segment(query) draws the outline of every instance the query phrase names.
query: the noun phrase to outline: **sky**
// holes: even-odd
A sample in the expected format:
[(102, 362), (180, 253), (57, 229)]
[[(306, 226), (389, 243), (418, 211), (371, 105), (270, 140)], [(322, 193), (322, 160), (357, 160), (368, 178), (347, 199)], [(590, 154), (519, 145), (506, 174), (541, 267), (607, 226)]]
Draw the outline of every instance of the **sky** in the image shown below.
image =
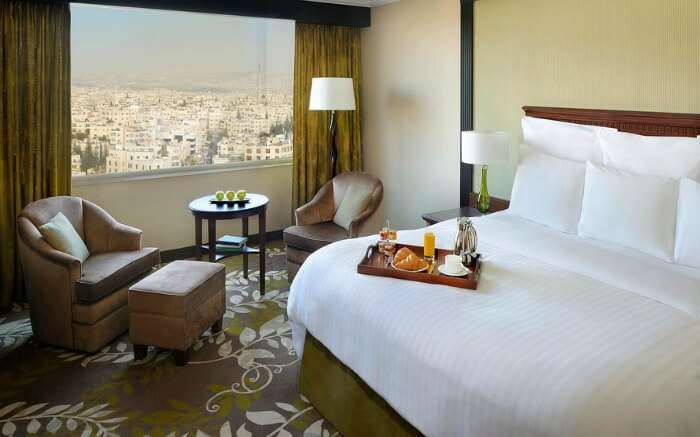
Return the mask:
[(294, 21), (219, 15), (85, 5), (72, 3), (71, 7), (72, 23), (71, 33), (73, 82), (109, 80), (146, 81), (161, 81), (195, 86), (198, 81), (224, 80), (238, 73), (256, 72), (258, 64), (272, 75), (292, 75), (294, 48)]

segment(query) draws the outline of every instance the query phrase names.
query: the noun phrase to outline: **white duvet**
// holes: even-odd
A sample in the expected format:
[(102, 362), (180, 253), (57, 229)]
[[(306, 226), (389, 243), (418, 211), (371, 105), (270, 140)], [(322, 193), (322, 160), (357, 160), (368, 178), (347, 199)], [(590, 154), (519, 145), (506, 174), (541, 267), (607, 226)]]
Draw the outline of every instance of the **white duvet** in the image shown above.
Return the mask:
[[(474, 220), (480, 237), (479, 250), (486, 256), (478, 292), (356, 274), (356, 266), (374, 237), (343, 241), (321, 249), (308, 258), (292, 284), (288, 312), (293, 324), (296, 350), (301, 351), (307, 330), (390, 404), (404, 418), (427, 436), (636, 436), (700, 436), (700, 272), (666, 263), (651, 257), (562, 234), (504, 213)], [(454, 220), (434, 226), (440, 247), (451, 248), (456, 229)], [(421, 244), (423, 230), (399, 232), (399, 240)]]

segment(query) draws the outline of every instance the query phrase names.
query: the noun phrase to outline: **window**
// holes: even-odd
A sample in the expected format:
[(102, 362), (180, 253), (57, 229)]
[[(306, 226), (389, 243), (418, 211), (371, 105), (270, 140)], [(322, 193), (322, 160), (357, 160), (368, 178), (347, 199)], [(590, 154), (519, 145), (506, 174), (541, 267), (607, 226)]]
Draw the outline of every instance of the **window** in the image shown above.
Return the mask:
[(292, 21), (72, 4), (72, 146), (71, 165), (74, 177), (144, 171), (166, 171), (173, 168), (205, 169), (210, 165), (270, 159), (265, 154), (271, 144), (283, 146), (284, 152), (274, 154), (273, 159), (291, 158), (294, 26)]

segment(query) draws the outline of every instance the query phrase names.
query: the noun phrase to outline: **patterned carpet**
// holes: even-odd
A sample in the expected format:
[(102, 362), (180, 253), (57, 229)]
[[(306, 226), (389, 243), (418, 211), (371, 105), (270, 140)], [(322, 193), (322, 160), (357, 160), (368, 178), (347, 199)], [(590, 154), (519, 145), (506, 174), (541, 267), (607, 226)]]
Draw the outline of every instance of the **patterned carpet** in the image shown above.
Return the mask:
[[(331, 437), (338, 434), (297, 391), (297, 379), (300, 362), (292, 347), (290, 326), (285, 314), (289, 287), (284, 266), (285, 255), (279, 243), (274, 243), (268, 251), (267, 293), (262, 299), (258, 292), (259, 272), (252, 270), (248, 281), (242, 277), (241, 257), (229, 258), (226, 263), (228, 304), (222, 333), (206, 333), (195, 346), (188, 366), (177, 368), (170, 352), (150, 348), (147, 360), (135, 363), (127, 334), (95, 354), (89, 355), (37, 344), (31, 340), (31, 328), (26, 309), (16, 307), (12, 313), (0, 314), (0, 435), (45, 435), (223, 436), (312, 436)], [(250, 266), (257, 266), (257, 257), (252, 257)]]

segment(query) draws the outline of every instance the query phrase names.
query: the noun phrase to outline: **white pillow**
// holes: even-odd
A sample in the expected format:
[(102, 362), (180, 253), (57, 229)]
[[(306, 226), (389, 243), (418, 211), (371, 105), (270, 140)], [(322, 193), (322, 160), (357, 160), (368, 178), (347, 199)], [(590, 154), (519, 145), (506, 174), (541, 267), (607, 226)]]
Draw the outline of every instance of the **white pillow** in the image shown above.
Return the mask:
[(513, 214), (567, 233), (576, 233), (580, 216), (586, 168), (585, 164), (579, 162), (562, 159), (539, 153), (527, 146), (521, 146), (521, 161), (517, 169), (513, 186), (509, 211)]
[(651, 175), (639, 175), (594, 164), (589, 162), (587, 166), (579, 232), (579, 236), (615, 243), (647, 253), (670, 262), (673, 257), (676, 219), (679, 185), (678, 180)]
[(678, 179), (685, 177), (697, 179), (700, 174), (700, 140), (695, 137), (663, 137), (645, 136), (622, 132), (606, 130), (600, 130), (599, 136), (603, 154), (603, 161), (604, 165), (642, 174), (650, 174)]
[(55, 216), (46, 223), (38, 227), (38, 229), (44, 238), (54, 249), (72, 256), (83, 262), (89, 257), (89, 250), (71, 223), (62, 212), (58, 212)]
[(340, 203), (333, 220), (334, 223), (349, 231), (350, 223), (365, 210), (370, 201), (371, 195), (371, 191), (365, 188), (361, 188), (354, 186), (350, 186), (346, 191)]
[(678, 205), (678, 215), (676, 233), (676, 239), (674, 260), (676, 263), (696, 268), (700, 268), (700, 183), (689, 179), (683, 179), (680, 183), (680, 191)]
[(522, 120), (522, 124), (524, 143), (530, 145), (547, 154), (557, 157), (581, 162), (592, 161), (598, 163), (602, 163), (602, 154), (597, 133), (600, 129), (616, 131), (615, 129), (561, 122), (525, 116)]

